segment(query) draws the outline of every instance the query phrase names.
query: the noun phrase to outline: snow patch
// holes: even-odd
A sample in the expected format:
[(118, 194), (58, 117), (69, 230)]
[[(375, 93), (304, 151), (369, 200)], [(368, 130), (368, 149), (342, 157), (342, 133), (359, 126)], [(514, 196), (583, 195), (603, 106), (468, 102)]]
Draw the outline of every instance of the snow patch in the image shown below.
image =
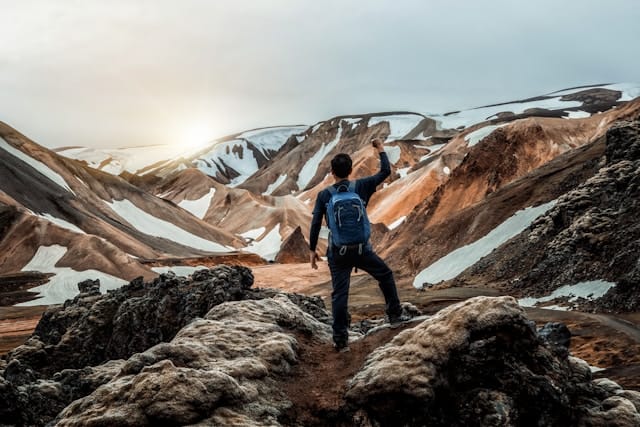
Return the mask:
[[(578, 101), (560, 101), (561, 96), (555, 96), (548, 99), (518, 103), (518, 102), (507, 104), (488, 107), (481, 107), (473, 109), (461, 111), (446, 115), (432, 116), (431, 118), (437, 121), (440, 129), (455, 129), (461, 127), (467, 127), (496, 117), (499, 112), (512, 112), (515, 114), (519, 114), (530, 108), (539, 108), (551, 110), (558, 110), (581, 107), (582, 103)], [(574, 90), (569, 93), (577, 92), (580, 90)]]
[(207, 251), (216, 252), (230, 252), (232, 249), (217, 243), (199, 237), (173, 224), (158, 218), (146, 212), (138, 207), (128, 200), (118, 200), (120, 201), (105, 202), (111, 209), (135, 228), (144, 233), (149, 235), (168, 239), (180, 244), (190, 247)]
[(62, 176), (51, 169), (48, 166), (32, 157), (13, 147), (2, 138), (0, 138), (0, 147), (13, 156), (33, 167), (37, 171), (59, 186), (75, 195)]
[(309, 159), (301, 169), (299, 173), (297, 185), (299, 190), (303, 190), (315, 175), (320, 162), (338, 143), (341, 137), (342, 132), (342, 128), (339, 128), (338, 132), (334, 140), (326, 144), (323, 143), (322, 147)]
[(272, 183), (267, 187), (266, 191), (261, 194), (264, 195), (270, 195), (286, 180), (287, 176), (287, 174), (283, 174), (285, 175), (280, 175), (276, 180), (276, 181)]
[(430, 150), (430, 152), (419, 159), (420, 162), (425, 160), (435, 155), (439, 150), (443, 148), (446, 144), (435, 144), (431, 146), (423, 146), (425, 147), (420, 146), (419, 148), (426, 148)]
[(398, 146), (387, 146), (385, 150), (389, 159), (390, 163), (395, 165), (400, 159), (401, 153), (401, 148)]
[(205, 215), (209, 208), (212, 199), (215, 193), (215, 188), (210, 188), (209, 192), (205, 195), (199, 199), (195, 200), (183, 200), (177, 205), (190, 212), (195, 216), (201, 219), (203, 219)]
[(401, 179), (406, 177), (408, 174), (411, 168), (412, 167), (407, 167), (403, 168), (397, 169), (397, 173), (398, 173)]
[(266, 230), (266, 228), (265, 227), (261, 227), (259, 228), (250, 230), (246, 232), (239, 234), (242, 237), (246, 239), (256, 240), (257, 239), (261, 236), (263, 235)]
[(403, 114), (401, 115), (396, 115), (372, 117), (368, 122), (368, 126), (370, 127), (383, 122), (388, 122), (389, 124), (390, 132), (385, 141), (385, 143), (403, 138), (413, 130), (424, 118), (423, 116), (415, 114)]
[[(91, 167), (114, 175), (118, 175), (125, 171), (134, 173), (162, 161), (167, 164), (166, 159), (174, 159), (185, 155), (181, 146), (177, 145), (153, 145), (149, 146), (126, 147), (114, 149), (97, 149), (85, 147), (74, 148), (58, 151), (59, 154), (65, 157), (84, 161)], [(111, 158), (107, 164), (103, 163)]]
[(279, 150), (287, 141), (292, 136), (307, 130), (309, 126), (304, 125), (300, 126), (288, 126), (259, 129), (242, 133), (236, 138), (245, 139), (249, 141), (255, 146), (267, 157), (268, 151), (274, 152)]
[(392, 230), (396, 228), (404, 222), (406, 218), (406, 215), (399, 218), (390, 224), (388, 226), (389, 230)]
[(282, 244), (282, 240), (279, 232), (280, 224), (277, 224), (268, 234), (259, 241), (252, 242), (248, 247), (244, 248), (245, 251), (257, 254), (268, 261), (273, 261), (280, 250)]
[(347, 118), (345, 119), (341, 119), (345, 122), (353, 126), (353, 125), (357, 124), (361, 122), (362, 118)]
[(158, 195), (155, 196), (163, 199), (173, 193), (175, 190), (172, 189)]
[(640, 84), (636, 83), (618, 83), (614, 84), (608, 85), (602, 87), (611, 90), (621, 91), (623, 96), (617, 101), (629, 101), (634, 99), (640, 96)]
[(465, 136), (464, 140), (468, 142), (467, 146), (470, 147), (474, 146), (478, 143), (483, 139), (489, 135), (496, 129), (506, 125), (505, 123), (500, 125), (491, 125), (483, 127), (470, 133)]
[(591, 116), (591, 114), (587, 112), (583, 111), (579, 110), (581, 111), (572, 111), (568, 112), (568, 117), (566, 118), (571, 119), (586, 118)]
[(535, 218), (543, 214), (555, 205), (555, 200), (536, 207), (529, 207), (517, 212), (482, 238), (470, 244), (457, 249), (436, 261), (417, 275), (413, 282), (413, 286), (420, 289), (426, 284), (434, 284), (444, 280), (452, 279), (505, 242), (527, 228)]
[(605, 295), (612, 287), (616, 286), (615, 283), (599, 280), (582, 282), (572, 285), (565, 285), (553, 291), (550, 295), (538, 298), (530, 297), (519, 299), (518, 302), (521, 306), (528, 307), (534, 307), (539, 303), (551, 301), (551, 300), (562, 297), (569, 297), (569, 302), (574, 302), (581, 298), (589, 299), (590, 300), (599, 298)]
[(216, 176), (217, 173), (225, 171), (225, 166), (232, 169), (238, 173), (238, 176), (232, 179), (229, 184), (230, 188), (241, 184), (255, 172), (258, 170), (258, 163), (253, 152), (249, 149), (248, 144), (245, 140), (240, 140), (236, 139), (215, 144), (209, 151), (199, 156), (194, 162), (195, 166), (200, 170), (210, 176)]
[(55, 266), (59, 261), (67, 252), (67, 247), (56, 245), (39, 247), (36, 253), (29, 263), (23, 267), (21, 271), (36, 271), (55, 274), (48, 283), (32, 288), (31, 291), (36, 291), (40, 294), (38, 299), (18, 304), (19, 306), (49, 305), (62, 303), (66, 300), (75, 297), (79, 292), (77, 285), (80, 282), (89, 279), (93, 280), (100, 279), (100, 287), (102, 291), (118, 288), (128, 283), (127, 281), (93, 269), (78, 271), (72, 269), (68, 267), (57, 267)]
[(53, 216), (47, 213), (48, 214), (34, 214), (39, 217), (47, 220), (55, 224), (60, 227), (64, 228), (73, 232), (83, 234), (87, 234), (83, 230), (71, 223), (62, 219)]

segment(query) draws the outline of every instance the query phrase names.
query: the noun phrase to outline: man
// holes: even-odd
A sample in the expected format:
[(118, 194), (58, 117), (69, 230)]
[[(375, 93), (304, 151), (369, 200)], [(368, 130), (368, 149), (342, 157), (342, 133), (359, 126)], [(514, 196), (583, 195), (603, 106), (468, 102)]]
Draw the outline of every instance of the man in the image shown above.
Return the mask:
[[(373, 250), (369, 243), (358, 248), (336, 248), (330, 241), (327, 251), (328, 262), (331, 274), (333, 290), (332, 292), (333, 338), (336, 350), (341, 351), (348, 351), (348, 329), (349, 325), (348, 298), (351, 271), (354, 267), (365, 271), (376, 279), (385, 298), (387, 318), (391, 324), (396, 324), (409, 319), (402, 312), (392, 271), (386, 264)], [(366, 205), (378, 186), (389, 176), (391, 171), (389, 161), (381, 139), (373, 139), (372, 144), (380, 159), (380, 171), (375, 175), (360, 179), (355, 181), (355, 191)], [(331, 198), (331, 192), (328, 188), (321, 191), (317, 196), (312, 219), (310, 233), (310, 261), (312, 269), (317, 269), (317, 262), (319, 256), (316, 250), (320, 228), (327, 211), (327, 204)], [(352, 171), (352, 161), (349, 155), (340, 153), (331, 160), (331, 171), (335, 181), (333, 187), (338, 189), (349, 185), (348, 178)]]

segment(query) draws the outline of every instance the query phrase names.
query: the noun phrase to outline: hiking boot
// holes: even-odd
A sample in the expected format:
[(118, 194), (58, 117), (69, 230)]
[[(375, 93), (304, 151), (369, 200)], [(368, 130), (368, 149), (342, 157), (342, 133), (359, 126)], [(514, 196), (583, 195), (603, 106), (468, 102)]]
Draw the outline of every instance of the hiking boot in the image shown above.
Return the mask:
[(335, 348), (336, 352), (343, 353), (349, 352), (350, 350), (349, 346), (347, 341), (340, 341), (334, 343), (334, 350)]
[(412, 319), (412, 317), (403, 311), (399, 314), (391, 315), (387, 315), (388, 320), (389, 324), (393, 327), (396, 327), (403, 323), (408, 321)]

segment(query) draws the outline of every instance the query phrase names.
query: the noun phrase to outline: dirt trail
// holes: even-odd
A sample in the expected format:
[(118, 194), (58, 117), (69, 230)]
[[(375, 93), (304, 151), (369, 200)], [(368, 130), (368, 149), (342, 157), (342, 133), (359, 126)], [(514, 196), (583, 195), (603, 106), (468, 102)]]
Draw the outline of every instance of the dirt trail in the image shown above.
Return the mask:
[(345, 405), (344, 397), (349, 380), (360, 370), (366, 358), (374, 349), (387, 343), (401, 331), (416, 325), (419, 322), (409, 322), (397, 328), (381, 328), (370, 334), (349, 344), (350, 351), (345, 353), (339, 353), (334, 350), (331, 344), (315, 342), (302, 335), (296, 336), (301, 345), (300, 362), (285, 384), (284, 391), (293, 405), (282, 421), (286, 424), (298, 423), (306, 426), (351, 425), (353, 420), (343, 418)]

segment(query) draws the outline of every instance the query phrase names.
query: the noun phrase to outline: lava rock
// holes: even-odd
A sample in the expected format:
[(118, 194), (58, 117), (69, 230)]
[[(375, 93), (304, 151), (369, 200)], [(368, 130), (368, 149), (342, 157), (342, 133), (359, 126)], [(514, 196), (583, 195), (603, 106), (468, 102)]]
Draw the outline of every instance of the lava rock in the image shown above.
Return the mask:
[(562, 323), (556, 322), (549, 322), (542, 327), (538, 332), (539, 337), (546, 342), (558, 357), (565, 358), (569, 355), (569, 349), (571, 338), (571, 333), (567, 327), (567, 326)]
[[(183, 327), (204, 316), (213, 308), (227, 301), (253, 300), (271, 297), (260, 290), (252, 289), (253, 277), (251, 270), (245, 267), (220, 265), (210, 270), (199, 270), (189, 278), (178, 277), (171, 273), (162, 275), (148, 284), (138, 279), (118, 289), (100, 295), (98, 281), (86, 281), (79, 284), (81, 293), (61, 306), (49, 308), (44, 314), (31, 338), (4, 357), (0, 366), (0, 401), (10, 403), (0, 411), (3, 423), (11, 425), (43, 425), (49, 422), (63, 409), (73, 401), (89, 394), (118, 375), (125, 360), (158, 344), (169, 342)], [(292, 305), (301, 304), (309, 311), (315, 311), (319, 317), (328, 317), (321, 300), (298, 295), (290, 299)]]
[(372, 351), (362, 368), (349, 383), (346, 396), (356, 412), (365, 412), (372, 425), (439, 426), (565, 425), (607, 425), (604, 420), (622, 420), (616, 425), (633, 426), (640, 425), (640, 415), (631, 400), (604, 388), (591, 381), (589, 370), (565, 357), (560, 357), (537, 334), (535, 328), (512, 297), (476, 297), (442, 310), (416, 327), (399, 333), (389, 344)]
[(329, 345), (331, 338), (330, 327), (302, 311), (283, 294), (271, 299), (231, 302), (216, 306), (202, 319), (195, 320), (180, 331), (170, 343), (162, 343), (131, 357), (122, 368), (121, 375), (96, 390), (90, 395), (74, 402), (60, 414), (56, 425), (63, 426), (98, 425), (179, 425), (199, 423), (203, 425), (278, 425), (278, 415), (291, 405), (274, 379), (288, 375), (298, 360), (298, 347), (294, 332), (307, 334)]
[(88, 279), (77, 284), (79, 290), (81, 294), (88, 294), (93, 295), (100, 294), (100, 280), (92, 280)]

